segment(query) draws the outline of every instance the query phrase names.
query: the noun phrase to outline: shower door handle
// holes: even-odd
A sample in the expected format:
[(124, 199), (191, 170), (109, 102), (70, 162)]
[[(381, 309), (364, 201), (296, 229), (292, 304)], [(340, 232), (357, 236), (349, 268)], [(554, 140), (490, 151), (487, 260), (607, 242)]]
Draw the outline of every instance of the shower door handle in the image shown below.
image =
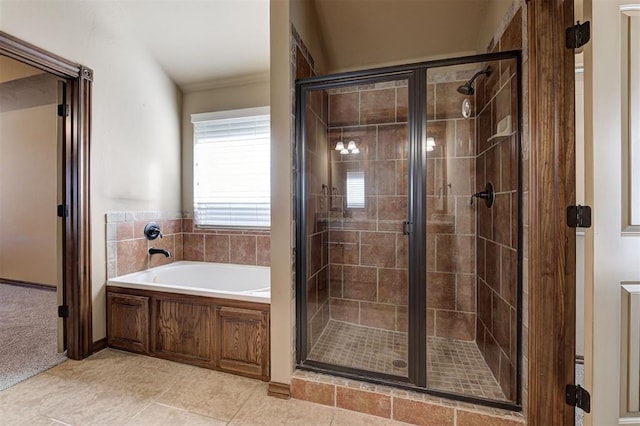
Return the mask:
[(405, 221), (403, 222), (402, 231), (404, 235), (409, 235), (412, 231), (412, 223), (409, 221)]

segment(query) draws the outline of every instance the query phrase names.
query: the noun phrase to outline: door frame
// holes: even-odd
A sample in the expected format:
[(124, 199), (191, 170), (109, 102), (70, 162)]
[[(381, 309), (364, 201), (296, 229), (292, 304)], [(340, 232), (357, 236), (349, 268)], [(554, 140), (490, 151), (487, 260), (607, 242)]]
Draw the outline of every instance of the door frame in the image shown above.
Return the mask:
[(42, 70), (66, 80), (66, 99), (68, 112), (64, 118), (63, 139), (63, 202), (67, 207), (68, 213), (62, 218), (63, 248), (63, 299), (69, 315), (64, 319), (64, 331), (67, 349), (67, 356), (72, 359), (83, 359), (90, 355), (93, 348), (92, 329), (91, 266), (91, 251), (89, 182), (91, 117), (91, 103), (93, 71), (89, 68), (62, 58), (8, 34), (0, 31), (0, 54)]
[(528, 288), (529, 302), (528, 397), (527, 422), (532, 425), (574, 425), (574, 407), (565, 404), (565, 385), (575, 383), (575, 294), (576, 276), (575, 253), (575, 229), (567, 226), (567, 206), (575, 204), (575, 147), (574, 92), (575, 85), (574, 50), (565, 47), (565, 29), (573, 26), (574, 0), (527, 0), (528, 30), (529, 156), (529, 283)]

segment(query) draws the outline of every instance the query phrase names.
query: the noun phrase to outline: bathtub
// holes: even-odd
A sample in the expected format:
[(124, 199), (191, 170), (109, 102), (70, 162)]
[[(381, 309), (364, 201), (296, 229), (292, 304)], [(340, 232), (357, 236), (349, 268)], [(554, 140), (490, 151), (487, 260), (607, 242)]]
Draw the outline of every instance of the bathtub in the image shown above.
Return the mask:
[(106, 288), (107, 316), (107, 345), (110, 347), (268, 381), (270, 376), (270, 267), (198, 262), (180, 261), (140, 272), (109, 279)]
[(145, 290), (238, 300), (260, 303), (270, 303), (270, 267), (202, 262), (179, 261), (173, 263), (149, 269), (145, 271), (133, 273), (109, 279), (107, 282), (107, 286)]

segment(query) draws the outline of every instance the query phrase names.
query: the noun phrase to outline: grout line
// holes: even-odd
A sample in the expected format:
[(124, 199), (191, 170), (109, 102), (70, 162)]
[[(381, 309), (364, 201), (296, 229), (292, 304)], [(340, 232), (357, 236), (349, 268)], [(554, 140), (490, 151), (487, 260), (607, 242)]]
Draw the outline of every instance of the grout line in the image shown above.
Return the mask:
[(56, 423), (58, 423), (67, 426), (73, 426), (70, 424), (65, 422), (49, 416), (42, 416)]
[(249, 394), (246, 399), (230, 419), (226, 421), (228, 425), (229, 424), (235, 419), (242, 410), (249, 402), (250, 399), (253, 399), (253, 393), (257, 393), (258, 391), (262, 391), (262, 389), (257, 389), (252, 393)]
[(155, 402), (153, 401), (151, 401), (135, 414), (132, 416), (131, 416), (130, 420), (132, 420), (135, 418), (148, 408)]

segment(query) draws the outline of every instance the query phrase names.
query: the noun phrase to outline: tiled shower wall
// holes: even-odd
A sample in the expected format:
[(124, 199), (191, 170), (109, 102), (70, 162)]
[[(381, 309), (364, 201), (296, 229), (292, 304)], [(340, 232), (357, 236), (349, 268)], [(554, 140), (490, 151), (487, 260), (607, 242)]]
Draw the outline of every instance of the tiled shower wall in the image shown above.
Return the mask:
[[(388, 330), (407, 331), (408, 264), (407, 251), (407, 238), (402, 232), (402, 223), (407, 219), (407, 81), (398, 81), (336, 89), (329, 91), (329, 147), (333, 148), (338, 141), (355, 141), (361, 153), (343, 155), (331, 148), (331, 181), (329, 215), (330, 310), (332, 319)], [(364, 171), (365, 180), (365, 208), (355, 209), (346, 207), (346, 174), (348, 170)]]
[[(507, 136), (491, 138), (497, 131), (497, 124), (507, 116), (511, 117), (513, 131), (517, 131), (517, 95), (516, 64), (514, 60), (489, 63), (494, 71), (488, 78), (482, 77), (477, 81), (476, 106), (479, 112), (477, 120), (478, 144), (478, 154), (476, 162), (476, 190), (483, 190), (486, 182), (491, 181), (494, 185), (496, 194), (493, 207), (489, 209), (482, 204), (478, 206), (477, 272), (477, 289), (478, 318), (477, 323), (477, 345), (508, 399), (515, 399), (517, 352), (517, 280), (518, 212), (516, 135), (512, 133)], [(522, 48), (522, 23), (521, 12), (517, 12), (494, 50), (509, 50)]]
[[(329, 152), (327, 136), (328, 97), (326, 91), (315, 91), (310, 93), (306, 108), (306, 159), (309, 172), (307, 186), (307, 277), (307, 315), (308, 319), (307, 330), (307, 347), (311, 349), (322, 333), (330, 318), (329, 299), (329, 231), (327, 225), (327, 218), (330, 200), (329, 195)], [(304, 56), (299, 52), (298, 57), (304, 60)], [(306, 68), (297, 68), (304, 72)]]
[[(107, 278), (111, 278), (182, 260), (269, 266), (270, 262), (270, 231), (263, 230), (200, 229), (194, 228), (192, 218), (183, 219), (183, 213), (179, 212), (117, 212), (106, 214), (106, 234)], [(147, 240), (143, 233), (145, 225), (152, 221), (158, 223), (164, 238), (158, 238), (152, 241)], [(147, 250), (152, 247), (168, 250), (172, 255), (169, 259), (161, 254), (150, 256)], [(191, 213), (184, 216), (192, 217)]]
[[(455, 90), (472, 75), (473, 71), (457, 72), (445, 68), (428, 71), (427, 112), (427, 136), (435, 139), (434, 151), (427, 152), (427, 325), (428, 335), (470, 341), (475, 339), (476, 306), (475, 293), (475, 276), (476, 204), (471, 205), (470, 197), (475, 191), (475, 122), (473, 111), (470, 119), (463, 118), (460, 105), (465, 97)], [(473, 106), (474, 97), (470, 96), (470, 100)]]

